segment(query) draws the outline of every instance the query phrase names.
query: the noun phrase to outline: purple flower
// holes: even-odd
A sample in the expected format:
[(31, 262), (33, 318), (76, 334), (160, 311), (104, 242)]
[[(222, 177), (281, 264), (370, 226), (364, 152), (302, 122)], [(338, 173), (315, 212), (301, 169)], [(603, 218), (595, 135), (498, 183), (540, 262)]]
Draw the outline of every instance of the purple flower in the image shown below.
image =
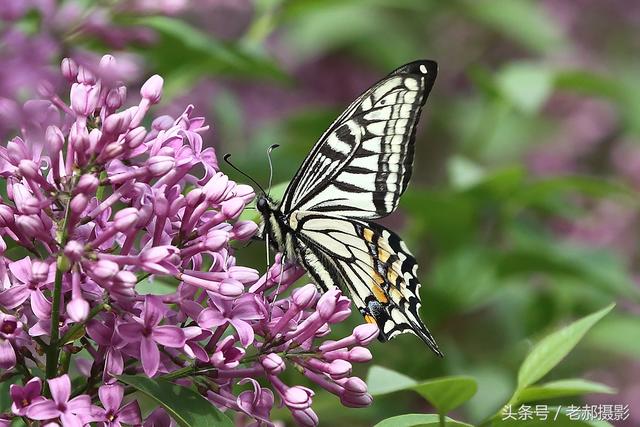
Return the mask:
[(67, 374), (62, 376), (48, 380), (52, 400), (43, 400), (31, 404), (27, 410), (27, 417), (36, 420), (47, 420), (59, 418), (64, 426), (82, 426), (92, 419), (91, 410), (91, 398), (87, 395), (79, 395), (71, 400), (71, 383)]
[(240, 393), (237, 398), (237, 404), (240, 409), (248, 415), (259, 421), (270, 423), (270, 413), (274, 403), (274, 396), (272, 391), (267, 388), (262, 388), (256, 380), (249, 378), (237, 382), (240, 384), (250, 383), (254, 390), (247, 390)]
[(138, 425), (142, 423), (142, 419), (140, 409), (137, 401), (132, 401), (122, 406), (122, 402), (124, 395), (124, 387), (118, 384), (108, 384), (100, 387), (98, 391), (99, 398), (104, 408), (99, 408), (94, 414), (95, 420), (103, 423), (107, 426), (120, 427), (122, 423), (130, 425)]
[(53, 276), (55, 271), (54, 266), (38, 261), (32, 262), (30, 258), (26, 257), (18, 261), (13, 262), (9, 264), (9, 268), (15, 280), (14, 284), (8, 289), (0, 293), (0, 305), (9, 308), (17, 307), (30, 298), (31, 305), (34, 312), (39, 314), (46, 313), (48, 309), (48, 302), (39, 287), (53, 282)]
[(250, 294), (246, 294), (232, 301), (214, 298), (210, 299), (214, 307), (203, 310), (199, 315), (197, 321), (200, 326), (204, 328), (218, 327), (228, 323), (233, 326), (238, 334), (241, 344), (246, 347), (252, 343), (254, 339), (254, 332), (250, 322), (265, 318), (265, 310), (255, 295)]
[(14, 367), (16, 363), (16, 354), (12, 342), (16, 341), (22, 331), (22, 323), (14, 316), (5, 314), (0, 312), (0, 368), (5, 369), (10, 369)]
[[(155, 75), (143, 85), (138, 104), (127, 106), (127, 91), (114, 58), (107, 55), (95, 66), (69, 59), (62, 63), (62, 75), (73, 84), (68, 106), (51, 86), (41, 89), (45, 99), (29, 103), (34, 123), (0, 149), (0, 174), (7, 183), (6, 199), (0, 197), (0, 323), (0, 367), (13, 372), (23, 356), (43, 367), (49, 375), (67, 370), (67, 355), (81, 376), (79, 396), (72, 397), (69, 374), (49, 380), (51, 401), (41, 395), (41, 379), (10, 388), (14, 413), (35, 421), (80, 425), (95, 422), (112, 425), (170, 425), (168, 413), (159, 409), (143, 419), (136, 401), (122, 405), (124, 389), (115, 378), (122, 373), (144, 375), (171, 374), (175, 382), (201, 392), (214, 406), (255, 418), (258, 424), (271, 425), (271, 410), (278, 399), (301, 425), (316, 426), (319, 420), (312, 409), (313, 392), (306, 387), (285, 384), (281, 377), (293, 381), (287, 371), (290, 366), (320, 387), (336, 395), (345, 406), (358, 407), (372, 403), (363, 381), (352, 375), (353, 364), (369, 361), (372, 355), (365, 347), (378, 333), (376, 326), (358, 326), (350, 336), (334, 341), (323, 340), (334, 324), (343, 321), (351, 312), (349, 300), (335, 289), (321, 295), (312, 283), (285, 293), (305, 272), (294, 264), (281, 265), (281, 254), (261, 278), (255, 269), (237, 265), (231, 242), (250, 239), (258, 229), (255, 223), (237, 219), (254, 195), (252, 187), (236, 184), (220, 171), (213, 148), (205, 148), (201, 133), (209, 128), (201, 117), (195, 117), (191, 105), (177, 118), (160, 116), (147, 128), (142, 125), (162, 94), (163, 79)], [(8, 241), (34, 255), (14, 262), (5, 256)], [(193, 372), (208, 379), (195, 382)], [(100, 400), (102, 407), (90, 404)]]
[(10, 395), (13, 403), (12, 404), (11, 409), (13, 413), (19, 416), (25, 416), (29, 407), (33, 404), (46, 400), (41, 394), (42, 384), (40, 379), (34, 377), (23, 386), (15, 384), (10, 385)]
[(144, 305), (140, 316), (133, 316), (132, 321), (119, 324), (117, 327), (118, 334), (128, 343), (140, 343), (140, 356), (144, 372), (150, 377), (155, 375), (160, 365), (160, 353), (158, 345), (176, 348), (184, 347), (186, 341), (185, 334), (179, 327), (171, 325), (160, 325), (166, 310), (159, 297), (146, 295)]

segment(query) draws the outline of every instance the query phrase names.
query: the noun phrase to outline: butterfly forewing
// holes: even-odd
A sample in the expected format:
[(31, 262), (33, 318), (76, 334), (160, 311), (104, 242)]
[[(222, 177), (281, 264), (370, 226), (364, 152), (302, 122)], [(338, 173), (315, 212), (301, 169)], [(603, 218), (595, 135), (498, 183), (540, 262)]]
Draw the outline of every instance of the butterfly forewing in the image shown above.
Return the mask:
[(373, 86), (350, 105), (319, 140), (289, 185), (281, 205), (282, 212), (297, 210), (337, 213), (342, 216), (363, 219), (374, 219), (389, 215), (397, 206), (400, 195), (404, 192), (410, 176), (414, 150), (415, 129), (420, 113), (437, 73), (437, 66), (432, 61), (418, 61), (400, 68)]

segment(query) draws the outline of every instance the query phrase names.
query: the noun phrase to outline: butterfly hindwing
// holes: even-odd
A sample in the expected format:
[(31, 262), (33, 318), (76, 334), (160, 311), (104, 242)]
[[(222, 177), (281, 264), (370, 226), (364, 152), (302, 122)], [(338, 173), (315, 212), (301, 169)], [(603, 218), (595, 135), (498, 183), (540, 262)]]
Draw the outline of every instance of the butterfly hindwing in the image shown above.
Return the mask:
[(430, 333), (420, 320), (419, 313), (420, 303), (416, 261), (402, 240), (393, 232), (377, 224), (307, 211), (296, 211), (290, 215), (290, 225), (295, 226), (296, 236), (299, 243), (300, 257), (308, 270), (320, 286), (326, 289), (336, 286), (348, 291), (352, 300), (368, 322), (377, 324), (380, 329), (380, 337), (385, 341), (401, 333), (412, 332), (425, 341), (436, 353), (440, 354), (436, 344)]
[(318, 141), (292, 180), (281, 203), (281, 210), (286, 213), (295, 210), (323, 212), (338, 214), (344, 217), (364, 219), (376, 219), (387, 215), (395, 209), (411, 175), (411, 169), (413, 160), (415, 132), (421, 109), (425, 102), (437, 74), (437, 65), (431, 61), (417, 61), (399, 68), (370, 88), (348, 107)]

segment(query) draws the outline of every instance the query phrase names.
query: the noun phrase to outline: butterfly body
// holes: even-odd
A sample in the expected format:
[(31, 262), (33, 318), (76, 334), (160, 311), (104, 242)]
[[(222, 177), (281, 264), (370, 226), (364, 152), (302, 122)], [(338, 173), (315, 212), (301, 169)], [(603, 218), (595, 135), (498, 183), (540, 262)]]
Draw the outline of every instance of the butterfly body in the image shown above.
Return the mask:
[(405, 244), (395, 233), (371, 221), (385, 216), (394, 211), (411, 175), (416, 127), (420, 112), (437, 74), (437, 64), (432, 61), (416, 61), (399, 68), (371, 87), (352, 103), (330, 127), (315, 145), (290, 183), (281, 201), (276, 203), (265, 194), (258, 196), (256, 206), (263, 220), (261, 233), (275, 249), (282, 252), (287, 260), (294, 260), (303, 266), (322, 290), (338, 287), (348, 294), (367, 322), (376, 323), (380, 329), (380, 339), (385, 341), (401, 333), (410, 332), (416, 334), (438, 355), (442, 355), (429, 331), (421, 321), (418, 313), (420, 304), (416, 262)]

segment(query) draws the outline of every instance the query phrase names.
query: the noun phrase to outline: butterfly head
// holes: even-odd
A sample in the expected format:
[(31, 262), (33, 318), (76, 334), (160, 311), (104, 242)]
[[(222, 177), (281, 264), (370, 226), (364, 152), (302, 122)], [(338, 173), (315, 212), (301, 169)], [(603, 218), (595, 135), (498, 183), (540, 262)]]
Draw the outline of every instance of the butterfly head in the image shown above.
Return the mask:
[(262, 216), (266, 218), (271, 215), (275, 209), (276, 211), (276, 205), (266, 194), (262, 193), (262, 194), (257, 195), (256, 203), (256, 207)]

